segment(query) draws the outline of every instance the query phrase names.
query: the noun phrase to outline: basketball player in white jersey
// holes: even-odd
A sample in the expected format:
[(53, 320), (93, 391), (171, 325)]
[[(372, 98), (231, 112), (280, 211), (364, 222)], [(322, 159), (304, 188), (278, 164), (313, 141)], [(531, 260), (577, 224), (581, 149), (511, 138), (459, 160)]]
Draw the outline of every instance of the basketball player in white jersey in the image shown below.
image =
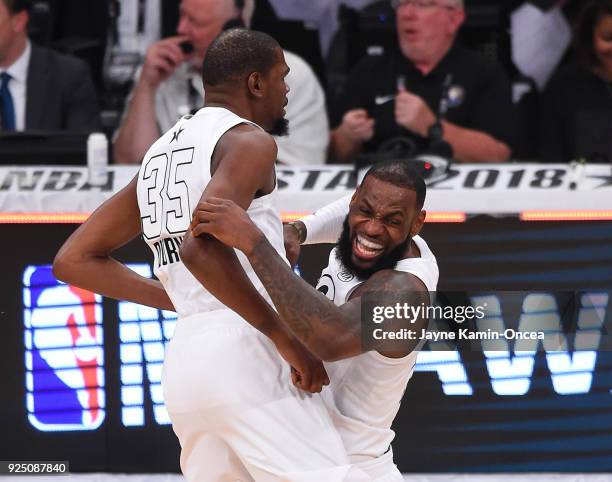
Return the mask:
[[(284, 256), (281, 221), (274, 203), (276, 192), (275, 162), (276, 146), (269, 132), (281, 134), (288, 89), (283, 78), (289, 73), (281, 49), (274, 39), (259, 32), (238, 29), (223, 32), (209, 47), (203, 69), (206, 94), (205, 106), (193, 116), (186, 116), (152, 145), (144, 158), (139, 174), (127, 187), (107, 201), (69, 238), (56, 257), (53, 268), (58, 279), (109, 296), (165, 309), (176, 309), (179, 316), (174, 335), (166, 351), (163, 379), (164, 399), (175, 431), (181, 444), (181, 468), (188, 481), (349, 481), (369, 480), (360, 470), (351, 468), (341, 439), (320, 395), (304, 396), (291, 383), (309, 391), (319, 392), (327, 377), (321, 363), (281, 324), (264, 288), (245, 258), (209, 235), (194, 240), (188, 231), (193, 207), (205, 196), (224, 196), (242, 207), (266, 237), (279, 257)], [(141, 234), (153, 252), (155, 273), (161, 283), (140, 277), (110, 257), (111, 252)], [(279, 351), (294, 369), (280, 359)]]
[[(338, 429), (344, 441), (350, 460), (377, 482), (401, 482), (403, 478), (394, 463), (390, 444), (394, 436), (391, 425), (397, 413), (405, 388), (412, 374), (420, 345), (419, 339), (393, 344), (367, 345), (362, 343), (361, 328), (361, 300), (366, 295), (370, 301), (384, 295), (385, 305), (394, 307), (395, 303), (430, 304), (429, 292), (435, 292), (438, 279), (437, 261), (424, 240), (418, 236), (424, 220), (425, 183), (421, 177), (404, 163), (395, 161), (373, 166), (353, 195), (343, 224), (336, 213), (347, 212), (346, 201), (340, 201), (323, 212), (324, 223), (309, 222), (317, 228), (313, 236), (330, 243), (321, 233), (341, 235), (318, 282), (318, 292), (292, 272), (258, 228), (248, 218), (242, 210), (230, 201), (212, 198), (198, 205), (192, 225), (193, 234), (208, 233), (244, 252), (270, 295), (284, 322), (313, 352), (324, 360), (331, 380), (330, 389), (324, 389)], [(410, 327), (417, 335), (426, 325), (426, 319), (420, 318)]]

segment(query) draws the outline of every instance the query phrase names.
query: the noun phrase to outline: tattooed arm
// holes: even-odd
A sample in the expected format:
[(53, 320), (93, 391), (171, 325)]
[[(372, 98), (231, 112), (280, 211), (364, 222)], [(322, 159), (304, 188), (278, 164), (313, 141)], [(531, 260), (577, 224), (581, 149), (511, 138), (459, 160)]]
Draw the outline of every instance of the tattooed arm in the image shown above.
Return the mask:
[[(429, 303), (427, 289), (417, 277), (408, 273), (391, 270), (382, 270), (376, 273), (357, 289), (349, 301), (341, 306), (337, 306), (302, 279), (294, 274), (284, 259), (280, 256), (258, 228), (252, 223), (244, 211), (230, 201), (212, 198), (198, 205), (192, 226), (194, 237), (203, 233), (212, 234), (224, 243), (243, 251), (275, 304), (281, 319), (302, 342), (316, 355), (325, 361), (332, 361), (357, 355), (374, 348), (383, 355), (395, 358), (407, 355), (416, 347), (418, 340), (404, 340), (400, 343), (363, 346), (361, 327), (361, 300), (364, 295), (384, 295), (385, 305), (415, 303), (415, 292), (419, 302)], [(420, 319), (404, 327), (419, 331), (425, 325), (425, 320)], [(402, 328), (394, 325), (394, 330)]]

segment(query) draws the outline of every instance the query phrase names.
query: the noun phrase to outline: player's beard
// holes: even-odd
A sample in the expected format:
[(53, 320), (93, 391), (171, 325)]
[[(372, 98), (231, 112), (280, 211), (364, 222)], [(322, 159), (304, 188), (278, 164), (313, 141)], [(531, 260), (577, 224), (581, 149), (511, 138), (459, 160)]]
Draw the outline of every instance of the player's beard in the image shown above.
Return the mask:
[(287, 136), (289, 132), (289, 121), (284, 117), (276, 119), (272, 127), (268, 132), (270, 134), (274, 136)]
[(343, 266), (347, 271), (355, 275), (359, 280), (364, 280), (370, 277), (376, 272), (385, 269), (394, 269), (398, 262), (403, 259), (407, 248), (412, 238), (409, 236), (401, 243), (379, 259), (370, 268), (361, 268), (355, 265), (352, 259), (353, 254), (352, 249), (352, 243), (350, 235), (350, 229), (347, 216), (344, 221), (343, 226), (343, 230), (336, 245), (336, 258)]

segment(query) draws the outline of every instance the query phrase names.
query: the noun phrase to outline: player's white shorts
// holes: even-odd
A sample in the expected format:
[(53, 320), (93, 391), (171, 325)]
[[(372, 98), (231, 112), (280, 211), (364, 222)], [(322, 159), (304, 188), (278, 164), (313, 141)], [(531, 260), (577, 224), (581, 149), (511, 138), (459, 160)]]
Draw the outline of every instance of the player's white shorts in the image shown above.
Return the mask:
[(404, 482), (404, 479), (399, 470), (393, 461), (393, 453), (391, 447), (385, 454), (373, 460), (356, 464), (356, 466), (365, 472), (370, 477), (373, 482)]
[(174, 335), (167, 348), (162, 381), (166, 406), (181, 446), (181, 469), (189, 482), (220, 481), (324, 481), (355, 481), (370, 480), (359, 470), (349, 466), (344, 447), (320, 396), (303, 393), (291, 385), (289, 367), (280, 357), (271, 341), (230, 310), (219, 310), (178, 319)]

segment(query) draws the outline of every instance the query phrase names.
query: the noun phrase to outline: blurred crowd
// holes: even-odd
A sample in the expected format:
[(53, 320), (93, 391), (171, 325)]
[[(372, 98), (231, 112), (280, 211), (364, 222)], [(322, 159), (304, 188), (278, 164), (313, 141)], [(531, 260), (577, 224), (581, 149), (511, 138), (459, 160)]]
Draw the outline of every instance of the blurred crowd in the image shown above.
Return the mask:
[(209, 44), (224, 28), (244, 27), (265, 31), (280, 40), (289, 68), (289, 136), (277, 139), (279, 164), (370, 163), (382, 158), (430, 153), (463, 162), (496, 162), (514, 160), (546, 162), (612, 162), (612, 0), (383, 0), (119, 0), (0, 0), (0, 150), (3, 137), (24, 131), (104, 131), (112, 142), (112, 162), (123, 164), (139, 164), (150, 145), (182, 116), (198, 109), (204, 102), (201, 67)]

